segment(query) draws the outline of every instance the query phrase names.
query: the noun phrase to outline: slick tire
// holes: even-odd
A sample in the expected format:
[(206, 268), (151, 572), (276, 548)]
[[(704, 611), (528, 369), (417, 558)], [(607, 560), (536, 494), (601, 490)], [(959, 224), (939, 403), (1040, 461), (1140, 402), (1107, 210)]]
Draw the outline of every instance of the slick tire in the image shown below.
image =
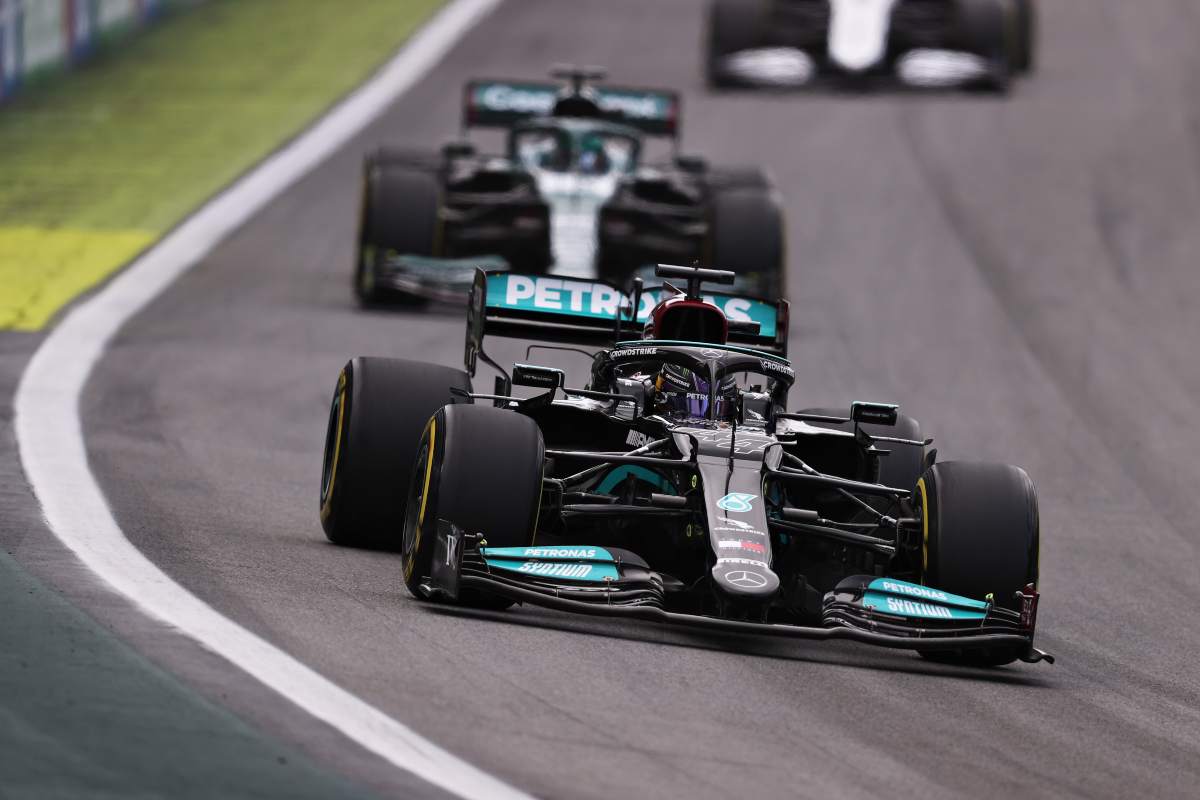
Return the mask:
[(357, 357), (348, 362), (340, 373), (331, 404), (324, 451), (320, 495), (320, 518), (327, 538), (338, 545), (399, 550), (402, 537), (405, 495), (421, 435), (429, 418), (453, 398), (451, 388), (469, 392), (472, 384), (465, 371), (432, 364), (396, 359)]
[(710, 88), (726, 88), (738, 86), (742, 83), (722, 69), (723, 58), (731, 54), (764, 46), (767, 30), (766, 26), (769, 10), (767, 3), (762, 0), (715, 0), (709, 6), (708, 23), (705, 42), (706, 50), (707, 79)]
[[(501, 548), (532, 545), (538, 520), (545, 449), (541, 432), (534, 420), (516, 412), (488, 406), (465, 404), (446, 406), (435, 413), (423, 430), (412, 473), (403, 530), (403, 574), (406, 587), (417, 599), (424, 599), (418, 587), (430, 573), (439, 519), (448, 520), (467, 533), (483, 533), (488, 545)], [(494, 609), (507, 608), (512, 602), (497, 596), (463, 591), (459, 598), (460, 604)]]
[(417, 299), (378, 287), (376, 277), (377, 263), (389, 252), (406, 255), (437, 256), (438, 230), (439, 184), (435, 173), (410, 167), (368, 163), (365, 173), (354, 286), (359, 302), (367, 307), (392, 302), (418, 303)]
[(1036, 63), (1037, 31), (1037, 15), (1035, 0), (1012, 0), (1015, 20), (1014, 21), (1016, 40), (1014, 47), (1013, 70), (1020, 73), (1033, 73)]
[[(880, 459), (879, 483), (892, 487), (910, 490), (916, 487), (926, 468), (926, 447), (892, 443), (880, 443), (878, 448), (890, 451), (889, 455)], [(861, 428), (868, 434), (916, 440), (923, 440), (920, 424), (910, 416), (900, 414), (894, 427), (862, 423)], [(828, 416), (845, 417), (848, 409), (810, 408), (800, 412)], [(850, 424), (837, 425), (822, 423), (812, 423), (817, 426), (843, 430), (853, 430)]]
[[(1019, 610), (1013, 595), (1029, 584), (1037, 585), (1040, 541), (1038, 504), (1035, 487), (1025, 471), (1010, 465), (967, 462), (944, 462), (930, 466), (918, 484), (917, 499), (924, 522), (921, 580), (926, 585), (982, 601), (990, 592), (997, 606)], [(976, 651), (940, 651), (921, 654), (933, 660), (997, 667), (1015, 661), (1022, 653), (1010, 647)]]
[(958, 4), (960, 33), (963, 49), (979, 56), (987, 63), (988, 75), (979, 82), (977, 89), (1003, 94), (1009, 90), (1018, 57), (1015, 12), (1009, 0), (957, 0)]
[(773, 191), (769, 187), (739, 186), (713, 188), (710, 211), (710, 265), (715, 268), (732, 271), (748, 280), (754, 293), (772, 301), (786, 297), (785, 265), (784, 261), (785, 239), (783, 214)]

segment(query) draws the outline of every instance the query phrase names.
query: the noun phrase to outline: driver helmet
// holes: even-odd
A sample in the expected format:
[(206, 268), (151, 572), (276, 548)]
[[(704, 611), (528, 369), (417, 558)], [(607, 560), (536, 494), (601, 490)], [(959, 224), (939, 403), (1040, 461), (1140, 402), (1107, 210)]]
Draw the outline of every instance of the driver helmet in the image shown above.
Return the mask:
[(597, 136), (590, 135), (582, 138), (578, 161), (579, 168), (584, 174), (597, 175), (606, 173), (609, 168), (609, 160), (604, 145), (603, 139)]
[[(660, 413), (697, 418), (709, 418), (710, 382), (708, 378), (691, 369), (668, 363), (663, 365), (655, 380), (656, 398), (656, 408)], [(734, 376), (728, 376), (722, 380), (715, 400), (716, 404), (711, 418), (717, 420), (732, 421), (737, 413), (738, 390)]]

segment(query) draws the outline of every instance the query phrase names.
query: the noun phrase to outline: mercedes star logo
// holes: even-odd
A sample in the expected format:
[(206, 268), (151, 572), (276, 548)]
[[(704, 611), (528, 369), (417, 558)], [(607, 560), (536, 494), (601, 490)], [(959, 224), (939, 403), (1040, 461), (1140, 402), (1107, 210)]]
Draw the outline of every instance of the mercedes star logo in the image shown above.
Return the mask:
[(767, 579), (763, 576), (757, 573), (742, 570), (727, 573), (725, 577), (727, 582), (733, 585), (745, 588), (760, 588), (767, 585)]

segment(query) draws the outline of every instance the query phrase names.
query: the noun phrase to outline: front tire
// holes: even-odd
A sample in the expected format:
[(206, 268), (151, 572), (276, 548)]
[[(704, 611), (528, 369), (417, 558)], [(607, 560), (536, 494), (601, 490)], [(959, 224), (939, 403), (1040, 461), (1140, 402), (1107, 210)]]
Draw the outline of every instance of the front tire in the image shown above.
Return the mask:
[(1014, 9), (1016, 38), (1013, 69), (1020, 73), (1032, 73), (1036, 65), (1037, 31), (1037, 13), (1034, 0), (1012, 0)]
[(742, 51), (762, 47), (766, 36), (767, 5), (761, 0), (714, 0), (709, 7), (706, 48), (707, 77), (710, 88), (726, 88), (740, 85), (741, 81), (729, 75), (723, 68), (723, 61), (726, 56)]
[(397, 359), (358, 357), (347, 363), (339, 376), (331, 406), (324, 450), (320, 497), (320, 519), (328, 540), (346, 546), (399, 549), (404, 515), (405, 490), (410, 481), (413, 458), (425, 424), (435, 411), (453, 400), (451, 389), (470, 392), (470, 378), (464, 371), (431, 364)]
[(377, 265), (388, 253), (428, 257), (437, 255), (440, 188), (436, 175), (429, 171), (400, 166), (392, 166), (368, 162), (365, 173), (354, 286), (361, 305), (370, 306), (388, 302), (414, 299), (377, 285)]
[[(545, 451), (541, 431), (533, 420), (514, 411), (470, 404), (447, 406), (438, 411), (424, 427), (412, 472), (403, 533), (403, 572), (405, 585), (415, 598), (424, 599), (418, 587), (430, 573), (439, 519), (446, 519), (467, 533), (482, 533), (490, 547), (516, 547), (532, 545), (537, 525)], [(512, 602), (492, 595), (462, 592), (459, 602), (479, 607), (504, 608)]]
[(769, 300), (786, 298), (785, 265), (784, 261), (785, 239), (783, 214), (773, 190), (768, 186), (736, 186), (714, 188), (711, 201), (710, 235), (711, 263), (714, 268), (732, 271), (749, 282), (754, 292)]
[[(917, 498), (923, 518), (922, 584), (982, 601), (991, 593), (995, 605), (1019, 611), (1014, 594), (1038, 580), (1040, 537), (1038, 506), (1035, 487), (1025, 471), (1010, 465), (966, 462), (944, 462), (931, 466), (917, 484)], [(929, 655), (935, 660), (997, 666), (1015, 661), (1022, 653), (1015, 648), (995, 648), (981, 651), (937, 652)]]
[(1006, 0), (958, 0), (959, 20), (963, 49), (984, 58), (989, 74), (979, 82), (979, 88), (1003, 94), (1009, 90), (1019, 56), (1017, 42), (1015, 10)]

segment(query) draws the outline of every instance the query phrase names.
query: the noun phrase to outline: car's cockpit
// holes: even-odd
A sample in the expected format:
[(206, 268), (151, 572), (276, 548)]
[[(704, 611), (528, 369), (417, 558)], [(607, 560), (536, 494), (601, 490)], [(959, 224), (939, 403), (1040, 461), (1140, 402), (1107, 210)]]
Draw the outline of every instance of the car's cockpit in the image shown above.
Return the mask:
[(509, 155), (512, 160), (532, 172), (542, 171), (596, 176), (629, 174), (637, 168), (641, 140), (635, 130), (620, 125), (599, 120), (553, 118), (533, 120), (515, 125), (509, 134)]
[(651, 340), (623, 343), (597, 360), (594, 366), (591, 386), (635, 398), (643, 413), (660, 415), (671, 419), (765, 425), (772, 417), (774, 409), (783, 409), (795, 374), (786, 360), (750, 349), (726, 345), (699, 345)]

